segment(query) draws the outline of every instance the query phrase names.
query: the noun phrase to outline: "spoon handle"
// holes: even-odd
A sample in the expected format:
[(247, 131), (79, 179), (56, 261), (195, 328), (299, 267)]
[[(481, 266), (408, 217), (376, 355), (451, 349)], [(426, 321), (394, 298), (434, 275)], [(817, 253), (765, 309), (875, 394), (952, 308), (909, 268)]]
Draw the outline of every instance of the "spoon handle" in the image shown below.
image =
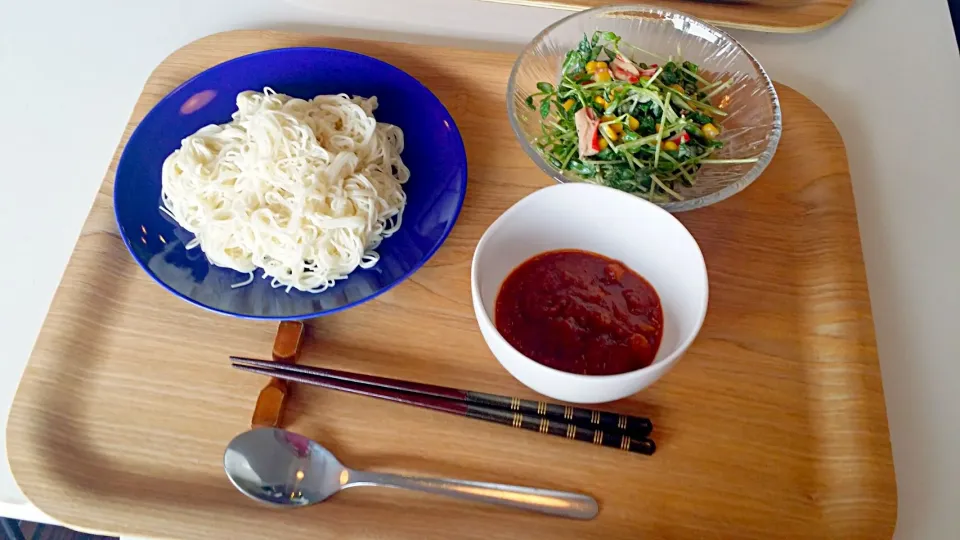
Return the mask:
[(377, 473), (349, 470), (348, 480), (342, 484), (342, 488), (358, 486), (378, 486), (399, 488), (447, 496), (466, 500), (507, 506), (525, 510), (578, 519), (592, 519), (598, 514), (598, 505), (595, 499), (582, 494), (503, 484), (467, 481), (452, 479), (418, 477), (385, 473)]

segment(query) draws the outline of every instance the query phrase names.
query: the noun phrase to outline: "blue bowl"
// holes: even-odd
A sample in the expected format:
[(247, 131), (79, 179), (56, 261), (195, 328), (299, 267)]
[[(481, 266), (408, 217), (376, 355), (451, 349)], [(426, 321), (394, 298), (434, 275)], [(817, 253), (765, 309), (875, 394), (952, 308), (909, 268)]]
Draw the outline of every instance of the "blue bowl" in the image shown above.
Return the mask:
[[(222, 314), (251, 319), (293, 320), (324, 316), (360, 304), (392, 288), (421, 267), (446, 239), (462, 207), (467, 181), (466, 155), (462, 140), (452, 117), (439, 100), (414, 77), (380, 60), (352, 52), (321, 48), (286, 48), (255, 53), (219, 64), (192, 78), (161, 100), (145, 117), (130, 137), (119, 162), (115, 180), (114, 197), (116, 219), (124, 242), (138, 264), (163, 287), (191, 303)], [(397, 125), (404, 131), (405, 147), (401, 157), (412, 173), (404, 188), (408, 198), (401, 229), (379, 246), (380, 261), (371, 269), (359, 269), (327, 291), (316, 294), (273, 288), (258, 269), (253, 283), (236, 289), (230, 286), (246, 279), (248, 275), (210, 264), (200, 249), (185, 250), (184, 245), (194, 237), (161, 212), (161, 166), (166, 157), (180, 146), (181, 140), (205, 125), (227, 123), (236, 108), (236, 95), (245, 90), (262, 91), (265, 86), (295, 97), (310, 98), (316, 95), (344, 93), (378, 98), (377, 120)]]

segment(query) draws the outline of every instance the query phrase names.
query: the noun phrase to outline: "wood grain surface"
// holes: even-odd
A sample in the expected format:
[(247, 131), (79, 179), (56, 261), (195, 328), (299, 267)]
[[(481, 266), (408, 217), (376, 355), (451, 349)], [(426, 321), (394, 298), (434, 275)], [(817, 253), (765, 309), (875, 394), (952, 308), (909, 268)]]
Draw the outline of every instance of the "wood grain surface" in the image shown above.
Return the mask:
[(691, 0), (491, 0), (485, 0), (490, 2), (552, 8), (575, 11), (616, 4), (643, 4), (659, 6), (684, 12), (719, 26), (765, 32), (784, 33), (801, 33), (814, 31), (830, 25), (842, 16), (853, 4), (854, 0), (747, 0), (741, 1)]
[(301, 386), (288, 401), (286, 426), (323, 442), (350, 467), (520, 484), (590, 493), (601, 502), (597, 520), (577, 522), (396, 490), (355, 488), (311, 509), (282, 512), (261, 507), (235, 491), (222, 472), (222, 454), (229, 439), (247, 428), (251, 409), (265, 379), (230, 369), (227, 355), (269, 356), (277, 325), (233, 319), (203, 311), (167, 293), (138, 268), (125, 249), (114, 224), (111, 197), (116, 160), (134, 126), (163, 95), (200, 70), (245, 53), (284, 46), (335, 46), (376, 56), (420, 78), (447, 105), (462, 132), (468, 153), (469, 187), (463, 212), (449, 239), (425, 267), (395, 289), (359, 307), (309, 323), (301, 363), (529, 398), (537, 396), (509, 376), (487, 350), (473, 318), (469, 282), (471, 256), (482, 231), (504, 210), (525, 195), (552, 182), (525, 155), (510, 130), (505, 112), (505, 87), (513, 57), (501, 54), (259, 31), (235, 31), (207, 37), (171, 54), (151, 75), (134, 110), (52, 304), (15, 399), (9, 422), (8, 451), (15, 478), (27, 497), (43, 511), (77, 529), (135, 536), (198, 538), (586, 538), (889, 539), (896, 519), (896, 494), (885, 409), (847, 161), (840, 135), (822, 111), (797, 92), (779, 85), (785, 127), (779, 151), (764, 176), (741, 194), (708, 208), (678, 215), (702, 245), (711, 281), (710, 311), (697, 341), (675, 369), (648, 390), (605, 408), (653, 419), (659, 452), (650, 458), (423, 410)]

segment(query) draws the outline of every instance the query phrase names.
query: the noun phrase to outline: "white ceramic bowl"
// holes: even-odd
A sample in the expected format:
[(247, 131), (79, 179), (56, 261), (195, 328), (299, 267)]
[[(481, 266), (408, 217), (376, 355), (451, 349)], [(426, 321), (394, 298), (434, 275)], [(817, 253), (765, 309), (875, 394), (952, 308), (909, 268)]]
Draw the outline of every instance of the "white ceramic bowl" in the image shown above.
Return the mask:
[[(617, 190), (592, 184), (570, 183), (544, 188), (522, 199), (498, 218), (484, 234), (477, 246), (472, 263), (472, 296), (479, 327), (488, 346), (503, 367), (521, 382), (539, 393), (560, 400), (577, 403), (598, 403), (611, 401), (633, 394), (653, 383), (673, 367), (694, 340), (705, 317), (708, 300), (708, 280), (703, 256), (694, 238), (680, 222), (668, 212), (649, 202)], [(590, 251), (619, 260), (646, 279), (657, 291), (663, 308), (664, 332), (656, 358), (650, 366), (622, 374), (598, 376), (572, 374), (545, 366), (521, 354), (500, 335), (494, 324), (495, 301), (502, 283), (513, 269), (536, 254), (556, 249), (577, 249)]]

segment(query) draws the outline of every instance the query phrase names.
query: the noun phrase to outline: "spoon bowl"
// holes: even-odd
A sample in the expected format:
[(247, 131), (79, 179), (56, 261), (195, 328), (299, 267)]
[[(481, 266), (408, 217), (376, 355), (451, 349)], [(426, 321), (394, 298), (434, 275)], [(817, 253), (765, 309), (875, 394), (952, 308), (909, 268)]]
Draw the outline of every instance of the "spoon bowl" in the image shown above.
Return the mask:
[(280, 506), (306, 506), (323, 501), (341, 489), (341, 475), (346, 474), (346, 469), (331, 452), (314, 441), (301, 435), (280, 429), (265, 428), (248, 431), (236, 437), (228, 446), (224, 456), (224, 466), (228, 477), (237, 489), (249, 497), (260, 502)]

